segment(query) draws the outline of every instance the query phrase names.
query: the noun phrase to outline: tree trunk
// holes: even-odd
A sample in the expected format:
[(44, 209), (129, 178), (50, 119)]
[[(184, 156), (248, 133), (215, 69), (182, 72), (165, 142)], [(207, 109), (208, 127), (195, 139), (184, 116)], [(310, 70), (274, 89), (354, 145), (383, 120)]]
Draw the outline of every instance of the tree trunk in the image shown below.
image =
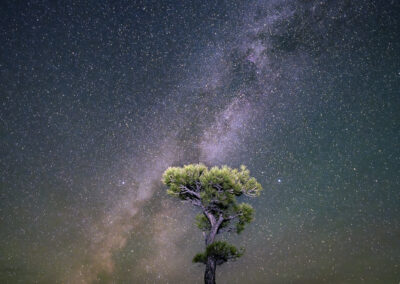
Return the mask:
[[(215, 220), (214, 215), (205, 213), (206, 215), (209, 219), (212, 227), (209, 233), (206, 237), (205, 241), (206, 245), (206, 247), (210, 245), (214, 242), (218, 229), (223, 221), (223, 218), (221, 214), (218, 219), (219, 220)], [(217, 263), (216, 265), (216, 260), (213, 256), (209, 256), (207, 257), (206, 268), (204, 278), (205, 284), (215, 284), (215, 275), (216, 269)]]
[(207, 234), (205, 241), (206, 246), (211, 245), (214, 241), (218, 228), (217, 226), (213, 226), (210, 231), (209, 234)]
[(219, 220), (215, 220), (214, 216), (211, 215), (210, 218), (207, 214), (208, 219), (209, 218), (211, 225), (211, 229), (209, 233), (206, 237), (205, 242), (206, 246), (207, 246), (213, 243), (216, 235), (220, 226), (224, 219), (221, 215), (218, 219)]
[(207, 259), (206, 268), (205, 272), (204, 279), (205, 284), (213, 284), (217, 283), (215, 281), (216, 263), (216, 260), (212, 257), (209, 256)]

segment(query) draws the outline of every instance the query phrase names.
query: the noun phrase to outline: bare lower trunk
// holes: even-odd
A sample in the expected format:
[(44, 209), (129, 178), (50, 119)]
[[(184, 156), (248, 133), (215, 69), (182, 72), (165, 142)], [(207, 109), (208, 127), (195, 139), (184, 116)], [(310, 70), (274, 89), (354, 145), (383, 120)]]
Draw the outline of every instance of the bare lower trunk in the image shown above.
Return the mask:
[(206, 268), (205, 272), (204, 279), (205, 284), (213, 284), (217, 283), (215, 281), (216, 263), (216, 260), (212, 257), (208, 257), (207, 259)]
[[(217, 233), (220, 226), (223, 221), (223, 218), (221, 214), (217, 220), (216, 221), (213, 215), (205, 213), (206, 215), (209, 219), (211, 225), (211, 229), (205, 240), (206, 246), (206, 247), (214, 243), (215, 238)], [(216, 260), (213, 256), (209, 256), (207, 257), (206, 268), (204, 278), (205, 284), (215, 284), (215, 275), (216, 269), (217, 263), (216, 265)]]

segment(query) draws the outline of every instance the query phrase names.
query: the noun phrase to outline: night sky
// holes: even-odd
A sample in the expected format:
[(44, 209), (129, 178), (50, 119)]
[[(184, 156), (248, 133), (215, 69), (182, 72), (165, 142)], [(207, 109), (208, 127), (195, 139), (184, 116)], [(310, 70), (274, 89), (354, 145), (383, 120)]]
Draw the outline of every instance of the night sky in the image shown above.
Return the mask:
[(168, 196), (160, 177), (167, 167), (202, 162), (208, 165), (247, 166), (264, 188), (260, 197), (248, 200), (256, 210), (255, 220), (240, 236), (221, 236), (246, 249), (245, 255), (235, 262), (225, 264), (217, 268), (217, 283), (400, 283), (400, 2), (396, 0), (201, 1), (94, 1), (0, 1), (0, 283), (203, 283), (204, 266), (190, 263), (193, 256), (203, 250), (203, 235), (194, 224), (195, 209)]

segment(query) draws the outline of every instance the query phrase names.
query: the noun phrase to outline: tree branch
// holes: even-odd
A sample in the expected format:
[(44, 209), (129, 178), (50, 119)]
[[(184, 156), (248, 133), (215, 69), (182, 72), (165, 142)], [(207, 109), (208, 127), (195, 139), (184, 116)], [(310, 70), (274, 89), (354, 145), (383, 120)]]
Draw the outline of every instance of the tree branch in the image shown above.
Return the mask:
[(249, 197), (256, 197), (257, 195), (257, 188), (253, 188), (247, 191), (244, 190), (242, 191), (244, 195), (248, 196)]
[(195, 182), (196, 186), (196, 191), (199, 192), (201, 191), (201, 186), (202, 188), (201, 182), (197, 181)]
[(212, 184), (212, 186), (216, 188), (218, 191), (219, 192), (223, 191), (223, 187), (219, 184)]
[(208, 210), (204, 209), (203, 212), (206, 216), (210, 223), (211, 227), (214, 226), (216, 221), (214, 215), (210, 212)]
[(207, 208), (208, 211), (214, 211), (219, 213), (223, 213), (223, 210), (219, 208), (217, 204), (219, 203), (211, 201), (208, 205)]
[(232, 215), (225, 218), (225, 220), (231, 220), (243, 215), (243, 213), (237, 213), (239, 214)]
[(187, 194), (193, 197), (194, 197), (199, 200), (201, 199), (200, 194), (196, 192), (191, 190), (187, 187), (183, 185), (181, 185), (180, 188), (181, 189), (180, 194)]
[(224, 219), (223, 214), (219, 214), (219, 217), (217, 223), (218, 227), (221, 225), (225, 218)]

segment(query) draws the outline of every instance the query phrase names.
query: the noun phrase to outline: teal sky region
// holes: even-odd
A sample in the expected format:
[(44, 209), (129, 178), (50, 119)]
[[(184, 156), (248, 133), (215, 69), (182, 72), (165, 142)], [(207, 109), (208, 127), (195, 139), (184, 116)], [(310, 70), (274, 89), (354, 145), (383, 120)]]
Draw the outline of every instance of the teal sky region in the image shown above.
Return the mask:
[(201, 162), (207, 165), (247, 166), (264, 188), (260, 198), (248, 200), (256, 210), (255, 221), (239, 236), (225, 236), (233, 245), (246, 247), (246, 254), (235, 262), (225, 264), (217, 269), (217, 282), (223, 283), (400, 283), (400, 2), (392, 0), (245, 1), (1, 1), (0, 10), (0, 283), (202, 283), (204, 266), (191, 263), (192, 257), (203, 249), (202, 233), (194, 226), (195, 209), (167, 196), (160, 177), (167, 167)]

